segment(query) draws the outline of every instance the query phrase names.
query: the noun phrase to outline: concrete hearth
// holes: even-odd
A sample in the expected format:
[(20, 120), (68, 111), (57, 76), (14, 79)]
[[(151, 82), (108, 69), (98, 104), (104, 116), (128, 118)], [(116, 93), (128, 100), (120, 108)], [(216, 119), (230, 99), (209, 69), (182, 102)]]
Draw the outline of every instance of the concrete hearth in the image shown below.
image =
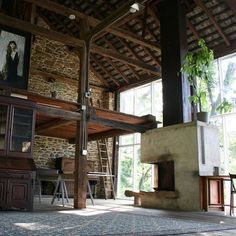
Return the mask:
[(155, 164), (157, 171), (154, 171), (154, 181), (156, 192), (144, 193), (141, 194), (141, 205), (145, 207), (159, 208), (161, 209), (184, 210), (198, 211), (202, 209), (201, 203), (202, 201), (202, 196), (200, 182), (200, 176), (212, 176), (218, 174), (220, 162), (219, 147), (219, 137), (217, 127), (212, 125), (200, 122), (193, 122), (189, 123), (181, 124), (151, 130), (143, 134), (141, 140), (141, 162), (146, 163)]

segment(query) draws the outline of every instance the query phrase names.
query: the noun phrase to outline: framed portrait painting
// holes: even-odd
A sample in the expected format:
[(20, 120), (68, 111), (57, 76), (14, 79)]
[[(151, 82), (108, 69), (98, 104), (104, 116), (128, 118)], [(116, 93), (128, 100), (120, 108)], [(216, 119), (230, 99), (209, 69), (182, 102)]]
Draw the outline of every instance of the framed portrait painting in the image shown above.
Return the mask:
[(31, 34), (14, 29), (3, 26), (0, 25), (0, 85), (5, 85), (16, 88), (23, 89), (27, 89), (30, 58), (31, 38)]

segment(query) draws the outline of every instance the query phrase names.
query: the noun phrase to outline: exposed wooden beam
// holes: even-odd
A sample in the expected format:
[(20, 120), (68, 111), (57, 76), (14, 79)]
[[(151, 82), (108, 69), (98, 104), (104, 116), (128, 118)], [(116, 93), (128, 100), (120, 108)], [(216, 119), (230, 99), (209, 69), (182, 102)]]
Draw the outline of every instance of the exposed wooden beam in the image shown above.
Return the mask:
[(54, 119), (52, 120), (39, 125), (35, 127), (36, 134), (39, 134), (45, 131), (53, 130), (54, 129), (64, 126), (69, 125), (73, 123), (75, 123), (75, 121), (67, 120), (67, 121), (59, 119)]
[(225, 1), (227, 4), (231, 9), (234, 13), (236, 16), (236, 1), (234, 0), (225, 0)]
[[(90, 62), (90, 69), (99, 80), (107, 86), (105, 87), (109, 89), (110, 85), (108, 83), (102, 76), (102, 75), (99, 74), (92, 65)], [(93, 58), (92, 59), (93, 61)]]
[(126, 30), (120, 29), (114, 27), (111, 29), (107, 29), (107, 33), (108, 32), (117, 36), (124, 39), (137, 44), (151, 49), (159, 52), (162, 50), (156, 45), (157, 44), (150, 41), (146, 40), (139, 36)]
[(76, 47), (80, 47), (80, 48), (84, 45), (84, 41), (64, 34), (54, 31), (41, 27), (37, 26), (27, 22), (17, 19), (16, 18), (7, 16), (1, 13), (0, 14), (0, 24), (5, 25), (9, 27), (16, 28), (16, 29), (35, 34), (46, 37), (46, 38), (60, 42), (65, 43), (63, 44), (70, 45)]
[(132, 132), (139, 132), (141, 133), (146, 131), (148, 129), (144, 127), (141, 127), (144, 125), (140, 125), (128, 124), (124, 122), (111, 120), (106, 119), (92, 116), (88, 122), (98, 124), (111, 127), (115, 127), (122, 130), (126, 130)]
[(112, 25), (117, 21), (123, 17), (125, 17), (129, 12), (129, 10), (132, 4), (136, 2), (136, 0), (128, 0), (124, 5), (120, 7), (113, 13), (107, 17), (102, 21), (95, 27), (92, 29), (91, 29), (89, 33), (90, 37), (93, 37), (100, 32), (105, 30)]
[(36, 112), (40, 114), (45, 114), (52, 117), (57, 118), (68, 120), (80, 121), (81, 119), (81, 114), (76, 112), (69, 111), (63, 110), (59, 108), (46, 106), (45, 105), (37, 104), (36, 107)]
[(127, 58), (127, 57), (121, 54), (119, 54), (110, 49), (105, 49), (101, 47), (93, 45), (91, 48), (92, 52), (94, 52), (104, 56), (107, 57), (120, 61), (124, 63), (126, 63), (130, 65), (138, 67), (142, 69), (158, 76), (160, 76), (161, 75), (157, 68), (153, 66), (146, 64), (140, 61), (135, 60), (131, 58)]
[(129, 85), (126, 85), (119, 88), (119, 92), (122, 92), (132, 88), (134, 88), (148, 83), (161, 79), (159, 76), (158, 78), (155, 76), (146, 76), (142, 78), (138, 81)]
[[(26, 1), (34, 4), (44, 9), (60, 14), (64, 16), (69, 17), (71, 14), (76, 16), (76, 18), (81, 19), (87, 19), (89, 24), (90, 25), (94, 27), (95, 27), (102, 22), (101, 21), (93, 17), (85, 15), (85, 14), (80, 12), (76, 10), (71, 9), (54, 2), (47, 0), (39, 0), (41, 1), (35, 0), (24, 0)], [(160, 48), (154, 43), (148, 41), (136, 35), (132, 34), (127, 31), (119, 29), (115, 27), (111, 27), (106, 29), (107, 31), (108, 32), (137, 44), (147, 47), (153, 50), (160, 51)]]
[(110, 71), (109, 71), (102, 65), (100, 61), (97, 60), (96, 56), (93, 56), (93, 59), (98, 66), (102, 69), (105, 74), (107, 74), (110, 79), (119, 87), (120, 85), (113, 77), (110, 73)]
[(231, 45), (230, 44), (230, 43), (226, 36), (223, 32), (219, 25), (218, 24), (214, 16), (213, 15), (205, 5), (202, 1), (203, 0), (194, 0), (197, 5), (206, 13), (212, 23), (215, 27), (218, 32), (224, 40), (227, 46)]
[(190, 21), (190, 20), (187, 19), (187, 25), (189, 28), (191, 32), (192, 32), (195, 37), (195, 39), (199, 40), (200, 38), (199, 34), (196, 30), (194, 26)]
[(218, 46), (214, 47), (214, 52), (215, 58), (217, 58), (228, 55), (228, 54), (235, 53), (236, 51), (236, 40), (235, 40), (231, 42), (231, 45), (226, 47), (224, 44), (216, 45)]
[[(140, 79), (138, 74), (137, 73), (131, 65), (127, 65), (126, 63), (126, 66), (131, 70), (133, 74), (136, 78), (138, 81)], [(109, 47), (115, 49), (113, 50), (117, 50), (115, 46), (108, 40), (107, 41), (106, 37), (104, 37), (105, 42), (107, 43)], [(125, 45), (124, 45), (122, 40), (118, 38), (119, 42), (125, 47)]]
[[(50, 39), (64, 43), (64, 44), (73, 46), (82, 47), (85, 41), (77, 39), (73, 37), (50, 30), (40, 27), (31, 24), (21, 20), (18, 20), (12, 17), (10, 17), (0, 13), (0, 24), (2, 24), (10, 27), (14, 27), (20, 30), (43, 36)], [(134, 60), (126, 57), (121, 54), (116, 53), (111, 50), (107, 49), (104, 49), (101, 47), (93, 45), (91, 48), (93, 53), (94, 52), (95, 52), (106, 57), (108, 57), (121, 61), (130, 65), (136, 66), (159, 76), (160, 74), (157, 69), (153, 66), (145, 64), (139, 61)]]

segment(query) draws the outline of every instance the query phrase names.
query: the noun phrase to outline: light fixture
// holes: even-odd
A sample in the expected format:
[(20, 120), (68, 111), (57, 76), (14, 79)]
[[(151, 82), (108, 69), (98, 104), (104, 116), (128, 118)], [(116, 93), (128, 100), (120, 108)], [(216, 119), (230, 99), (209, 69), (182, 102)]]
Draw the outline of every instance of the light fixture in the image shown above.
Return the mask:
[(76, 16), (74, 14), (70, 14), (69, 17), (70, 20), (75, 20)]
[(134, 13), (143, 9), (145, 7), (139, 3), (135, 3), (131, 5), (130, 10), (129, 8), (130, 13)]

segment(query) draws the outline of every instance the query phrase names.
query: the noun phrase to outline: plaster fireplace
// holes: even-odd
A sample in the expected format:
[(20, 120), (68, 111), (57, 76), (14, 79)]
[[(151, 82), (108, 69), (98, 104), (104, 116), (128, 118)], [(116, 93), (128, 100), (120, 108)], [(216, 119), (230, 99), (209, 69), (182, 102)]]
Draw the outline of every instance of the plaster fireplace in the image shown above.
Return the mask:
[(141, 138), (141, 162), (145, 163), (154, 164), (154, 192), (146, 192), (141, 194), (141, 206), (146, 207), (175, 210), (186, 210), (197, 211), (202, 210), (202, 198), (200, 176), (209, 176), (218, 175), (220, 162), (219, 141), (218, 128), (212, 125), (197, 121), (183, 124), (176, 125), (150, 130), (143, 134)]

